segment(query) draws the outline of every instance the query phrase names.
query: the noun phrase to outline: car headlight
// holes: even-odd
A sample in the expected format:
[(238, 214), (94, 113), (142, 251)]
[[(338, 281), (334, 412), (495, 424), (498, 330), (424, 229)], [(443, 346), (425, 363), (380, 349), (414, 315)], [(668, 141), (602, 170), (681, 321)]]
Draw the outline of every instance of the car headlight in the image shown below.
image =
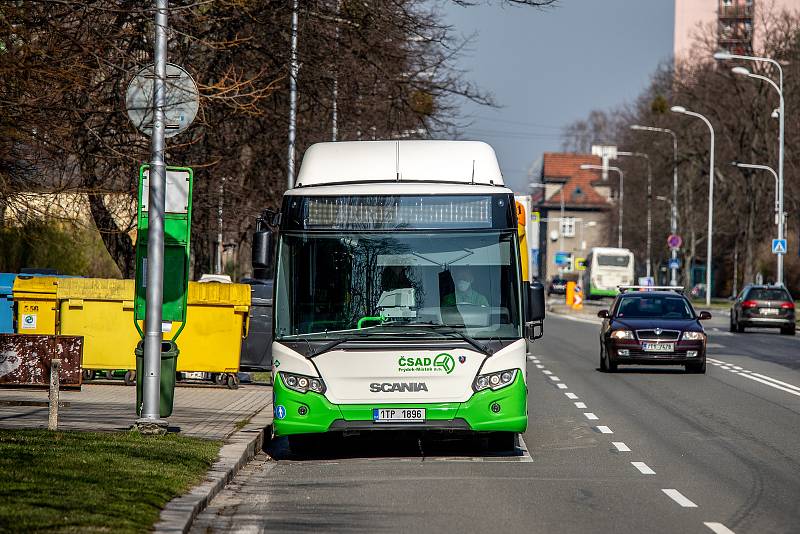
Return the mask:
[(279, 372), (283, 384), (290, 389), (301, 393), (305, 393), (311, 391), (322, 394), (327, 390), (323, 380), (317, 377), (313, 377), (285, 372)]
[(705, 339), (705, 334), (701, 332), (688, 331), (683, 333), (682, 340), (687, 341), (697, 341)]
[(511, 369), (477, 376), (473, 384), (474, 391), (477, 392), (487, 389), (497, 390), (507, 386), (513, 382), (516, 376), (518, 369)]
[(629, 340), (633, 340), (634, 338), (633, 332), (629, 330), (616, 330), (611, 333), (611, 337), (614, 339)]

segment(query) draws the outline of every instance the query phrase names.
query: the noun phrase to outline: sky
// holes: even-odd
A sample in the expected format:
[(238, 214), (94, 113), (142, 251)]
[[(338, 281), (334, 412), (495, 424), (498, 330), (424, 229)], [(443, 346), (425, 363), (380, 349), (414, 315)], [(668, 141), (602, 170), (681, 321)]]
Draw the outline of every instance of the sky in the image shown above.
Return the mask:
[(559, 0), (555, 7), (542, 9), (501, 6), (498, 0), (490, 0), (489, 5), (464, 8), (446, 2), (442, 4), (443, 19), (462, 37), (477, 35), (454, 67), (466, 71), (465, 77), (492, 94), (501, 108), (494, 109), (467, 103), (461, 107), (462, 116), (474, 118), (472, 124), (463, 131), (463, 138), (485, 140), (495, 148), (507, 183), (516, 189), (527, 182), (527, 169), (547, 151), (560, 151), (562, 127), (578, 119), (585, 118), (592, 109), (609, 109), (633, 100), (648, 84), (659, 63), (671, 58), (673, 43), (674, 0)]

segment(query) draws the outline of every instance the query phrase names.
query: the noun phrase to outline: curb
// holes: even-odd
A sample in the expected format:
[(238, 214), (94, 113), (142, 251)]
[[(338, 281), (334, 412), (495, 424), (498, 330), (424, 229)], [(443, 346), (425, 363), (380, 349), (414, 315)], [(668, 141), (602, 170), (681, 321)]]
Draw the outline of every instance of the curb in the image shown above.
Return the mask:
[(255, 414), (247, 425), (229, 436), (220, 450), (218, 459), (207, 472), (205, 481), (191, 489), (188, 493), (173, 499), (162, 509), (159, 520), (153, 527), (153, 531), (158, 533), (185, 534), (189, 531), (195, 518), (206, 508), (211, 501), (256, 454), (262, 450), (267, 432), (271, 429), (272, 417), (272, 404), (270, 403)]

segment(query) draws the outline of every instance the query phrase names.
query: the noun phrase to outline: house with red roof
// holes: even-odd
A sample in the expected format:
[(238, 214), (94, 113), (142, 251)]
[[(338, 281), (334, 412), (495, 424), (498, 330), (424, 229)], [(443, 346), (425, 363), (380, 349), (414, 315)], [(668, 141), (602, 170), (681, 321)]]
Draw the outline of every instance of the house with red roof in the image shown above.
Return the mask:
[(542, 280), (547, 281), (559, 274), (573, 280), (578, 278), (578, 260), (585, 258), (592, 247), (616, 246), (616, 201), (617, 189), (616, 176), (612, 174), (607, 182), (602, 180), (600, 171), (580, 169), (582, 165), (601, 165), (601, 158), (588, 154), (562, 153), (544, 153), (539, 179), (540, 185), (533, 188), (533, 204), (538, 206), (540, 214), (539, 250), (538, 271)]

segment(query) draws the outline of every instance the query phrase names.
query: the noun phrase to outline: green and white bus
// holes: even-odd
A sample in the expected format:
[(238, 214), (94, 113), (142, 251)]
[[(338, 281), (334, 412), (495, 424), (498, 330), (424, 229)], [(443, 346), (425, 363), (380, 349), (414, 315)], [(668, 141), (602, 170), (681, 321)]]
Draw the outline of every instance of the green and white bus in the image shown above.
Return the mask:
[(635, 281), (634, 264), (634, 254), (628, 248), (594, 247), (590, 251), (586, 258), (586, 266), (582, 276), (583, 290), (587, 298), (613, 297), (619, 293), (619, 286), (633, 285)]
[[(541, 335), (545, 304), (541, 284), (523, 285), (514, 196), (504, 185), (493, 149), (485, 143), (458, 141), (380, 141), (313, 144), (305, 154), (295, 187), (285, 193), (280, 216), (267, 216), (278, 235), (275, 260), (273, 364), (275, 436), (288, 436), (291, 449), (299, 451), (322, 433), (354, 433), (370, 431), (427, 430), (486, 434), (493, 448), (512, 448), (517, 435), (527, 428), (526, 344)], [(263, 251), (271, 240), (263, 227), (254, 238), (254, 257), (269, 262)]]

